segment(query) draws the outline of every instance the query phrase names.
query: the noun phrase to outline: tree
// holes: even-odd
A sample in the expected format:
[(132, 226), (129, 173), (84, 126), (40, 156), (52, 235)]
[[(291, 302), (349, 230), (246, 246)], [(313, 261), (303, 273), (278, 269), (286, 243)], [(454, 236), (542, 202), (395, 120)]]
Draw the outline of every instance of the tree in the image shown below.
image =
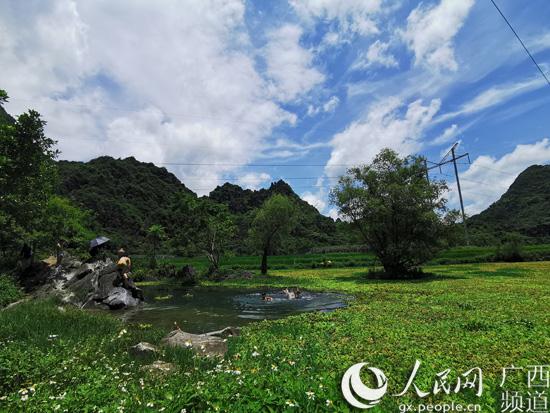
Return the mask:
[(165, 230), (163, 226), (158, 224), (154, 224), (149, 227), (147, 231), (147, 235), (151, 243), (152, 248), (151, 253), (150, 268), (156, 268), (157, 262), (156, 258), (158, 246), (162, 240), (166, 237)]
[(92, 217), (90, 213), (75, 206), (66, 198), (54, 195), (48, 200), (45, 212), (42, 216), (41, 220), (33, 231), (33, 237), (39, 246), (45, 249), (52, 250), (60, 240), (68, 247), (76, 247), (81, 246), (94, 237)]
[(290, 198), (279, 194), (275, 194), (265, 201), (263, 205), (258, 209), (252, 222), (252, 227), (250, 231), (250, 236), (252, 241), (258, 249), (262, 251), (261, 272), (263, 275), (267, 274), (267, 258), (277, 246), (283, 240), (288, 236), (295, 225), (295, 215), (296, 209), (294, 204)]
[(189, 255), (201, 253), (205, 254), (210, 263), (208, 271), (210, 275), (218, 272), (221, 259), (227, 250), (236, 233), (237, 228), (227, 206), (213, 202), (207, 199), (200, 199), (188, 194), (177, 194), (170, 208), (174, 232), (170, 234), (171, 242), (173, 246)]
[(210, 263), (209, 274), (216, 274), (219, 270), (220, 260), (226, 251), (229, 244), (236, 232), (236, 227), (230, 214), (226, 206), (210, 202), (205, 200), (200, 210), (200, 224), (198, 236), (198, 240)]
[[(16, 246), (18, 240), (24, 237), (35, 243), (33, 236), (37, 231), (46, 212), (49, 199), (53, 195), (57, 180), (57, 169), (54, 161), (59, 152), (55, 149), (55, 141), (45, 136), (44, 131), (45, 122), (40, 118), (40, 114), (32, 109), (20, 115), (14, 123), (0, 122), (0, 209), (3, 221), (7, 224), (6, 228), (14, 229), (13, 237), (3, 236), (1, 248), (3, 252)], [(7, 95), (3, 90), (0, 94), (0, 103), (5, 102)]]
[(431, 258), (442, 246), (450, 224), (447, 215), (446, 201), (442, 196), (447, 187), (443, 181), (427, 181), (424, 158), (416, 156), (399, 157), (396, 152), (384, 148), (375, 158), (371, 164), (352, 168), (339, 179), (339, 183), (330, 193), (331, 202), (339, 208), (340, 214), (357, 226), (368, 246), (375, 254), (382, 265), (386, 276), (392, 278), (407, 277), (417, 273), (419, 266)]

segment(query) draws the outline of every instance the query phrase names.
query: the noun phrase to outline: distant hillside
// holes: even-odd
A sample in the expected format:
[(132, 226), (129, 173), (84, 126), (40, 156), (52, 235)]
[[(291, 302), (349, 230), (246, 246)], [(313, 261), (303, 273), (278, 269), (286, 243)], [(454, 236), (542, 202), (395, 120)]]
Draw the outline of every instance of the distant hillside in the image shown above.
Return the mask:
[(4, 108), (0, 105), (0, 124), (5, 123), (13, 124), (15, 121), (15, 120), (11, 115), (6, 112)]
[[(286, 182), (279, 180), (266, 189), (255, 190), (243, 189), (237, 185), (227, 183), (214, 189), (209, 195), (210, 200), (225, 204), (229, 207), (230, 211), (238, 215), (246, 214), (261, 206), (265, 200), (276, 193), (288, 196), (294, 200), (299, 209), (300, 219), (298, 224), (292, 234), (292, 239), (285, 252), (303, 252), (315, 247), (334, 245), (341, 245), (349, 243), (343, 231), (339, 231), (339, 226), (348, 226), (343, 223), (336, 223), (331, 218), (324, 216), (314, 207), (299, 197)], [(245, 233), (240, 235), (244, 237)]]
[(508, 232), (517, 232), (523, 235), (541, 240), (550, 241), (550, 165), (532, 165), (521, 173), (502, 197), (483, 212), (470, 218), (468, 222), (472, 228), (492, 233), (498, 236)]
[[(174, 225), (171, 215), (171, 206), (177, 194), (196, 197), (175, 175), (150, 163), (142, 163), (133, 158), (115, 159), (108, 157), (101, 157), (85, 163), (64, 161), (59, 162), (60, 182), (60, 194), (69, 198), (78, 205), (94, 213), (96, 220), (103, 232), (121, 244), (130, 246), (134, 251), (146, 248), (144, 243), (147, 228), (155, 223), (169, 227)], [(252, 253), (251, 247), (244, 242), (255, 209), (274, 193), (284, 194), (294, 199), (299, 209), (300, 217), (299, 224), (292, 234), (292, 239), (282, 247), (282, 251), (287, 253), (307, 251), (311, 248), (347, 244), (349, 231), (342, 230), (349, 224), (334, 221), (322, 215), (313, 207), (299, 197), (286, 182), (278, 181), (268, 188), (256, 191), (243, 189), (239, 186), (228, 183), (218, 187), (207, 196), (211, 201), (227, 205), (235, 220), (239, 229), (239, 236), (233, 248), (235, 253)]]
[(116, 159), (104, 156), (85, 163), (64, 161), (59, 161), (60, 193), (74, 201), (78, 205), (93, 212), (100, 227), (110, 236), (120, 243), (130, 245), (136, 245), (142, 242), (147, 228), (151, 225), (159, 223), (164, 224), (170, 220), (168, 207), (177, 193), (184, 193), (192, 196), (196, 196), (171, 173), (150, 163), (141, 163), (134, 158)]

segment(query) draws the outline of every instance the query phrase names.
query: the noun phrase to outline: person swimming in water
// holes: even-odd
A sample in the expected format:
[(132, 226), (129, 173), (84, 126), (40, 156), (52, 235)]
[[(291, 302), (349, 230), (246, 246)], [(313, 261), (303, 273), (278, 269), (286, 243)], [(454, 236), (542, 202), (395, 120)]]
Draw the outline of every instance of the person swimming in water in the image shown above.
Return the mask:
[(266, 296), (268, 295), (264, 292), (262, 292), (261, 295), (261, 300), (264, 301), (271, 301), (274, 299), (270, 296)]
[(290, 289), (286, 288), (283, 291), (283, 293), (286, 295), (287, 299), (292, 300), (296, 298), (296, 296), (294, 292), (289, 290)]

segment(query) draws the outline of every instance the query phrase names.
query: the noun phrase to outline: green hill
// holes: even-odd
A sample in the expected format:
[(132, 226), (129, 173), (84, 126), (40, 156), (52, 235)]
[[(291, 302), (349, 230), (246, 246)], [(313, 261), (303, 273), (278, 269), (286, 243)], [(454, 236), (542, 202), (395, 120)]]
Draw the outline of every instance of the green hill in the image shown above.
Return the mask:
[(196, 196), (171, 173), (150, 163), (141, 163), (134, 158), (118, 159), (104, 156), (85, 163), (81, 162), (59, 161), (60, 194), (69, 198), (77, 205), (93, 212), (95, 219), (102, 231), (112, 238), (118, 243), (134, 247), (141, 245), (146, 235), (146, 229), (151, 225), (159, 223), (166, 226), (170, 221), (169, 206), (176, 195), (181, 193), (190, 196)]
[[(85, 163), (64, 161), (59, 161), (60, 194), (69, 198), (77, 205), (92, 212), (101, 231), (114, 240), (117, 244), (126, 245), (136, 251), (145, 251), (147, 247), (145, 241), (147, 228), (154, 224), (160, 224), (167, 228), (167, 234), (172, 233), (171, 228), (182, 220), (173, 216), (173, 205), (178, 195), (193, 197), (198, 196), (191, 191), (171, 173), (150, 163), (140, 162), (133, 158), (119, 159), (104, 156)], [(299, 224), (293, 232), (290, 240), (283, 245), (280, 252), (289, 253), (305, 252), (312, 248), (347, 244), (349, 235), (348, 224), (335, 221), (321, 214), (313, 207), (299, 197), (285, 181), (279, 181), (272, 184), (268, 189), (250, 190), (228, 183), (214, 189), (207, 198), (213, 202), (225, 204), (233, 215), (239, 230), (238, 238), (233, 245), (234, 253), (252, 253), (251, 247), (244, 242), (254, 212), (267, 198), (276, 193), (283, 194), (295, 200), (300, 214)]]
[(350, 244), (350, 233), (348, 223), (336, 222), (332, 219), (323, 215), (314, 207), (299, 197), (286, 182), (279, 180), (266, 189), (255, 190), (243, 189), (237, 185), (227, 183), (214, 189), (209, 195), (210, 200), (227, 205), (232, 213), (240, 217), (241, 238), (246, 236), (251, 212), (262, 205), (264, 201), (274, 194), (280, 194), (290, 197), (296, 203), (300, 218), (290, 240), (283, 247), (282, 252), (289, 253), (304, 252), (318, 247)]
[(468, 222), (472, 229), (492, 234), (501, 239), (506, 233), (515, 232), (538, 241), (550, 242), (550, 165), (534, 165), (529, 167), (520, 174), (502, 197), (488, 208), (479, 214), (471, 217)]

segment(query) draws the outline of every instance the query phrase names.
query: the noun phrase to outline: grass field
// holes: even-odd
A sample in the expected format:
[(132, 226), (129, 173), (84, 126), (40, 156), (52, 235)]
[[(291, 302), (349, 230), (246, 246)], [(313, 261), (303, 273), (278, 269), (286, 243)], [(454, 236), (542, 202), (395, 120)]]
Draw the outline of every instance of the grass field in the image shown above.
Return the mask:
[[(300, 269), (319, 268), (323, 267), (323, 261), (328, 260), (332, 262), (332, 268), (339, 267), (357, 267), (374, 266), (375, 258), (373, 254), (356, 252), (340, 253), (311, 254), (295, 255), (277, 255), (269, 257), (268, 263), (271, 270), (291, 269)], [(494, 256), (497, 251), (497, 247), (486, 247), (470, 246), (468, 247), (456, 247), (442, 252), (428, 264), (430, 265), (471, 263), (492, 261)], [(222, 258), (221, 267), (227, 269), (258, 270), (260, 262), (260, 256), (230, 256)], [(181, 257), (165, 257), (159, 259), (159, 262), (173, 264), (177, 266), (189, 264), (200, 270), (206, 269), (209, 261), (204, 257), (195, 257), (191, 258)], [(550, 244), (538, 244), (536, 245), (524, 245), (522, 249), (527, 261), (531, 260), (550, 259)], [(143, 267), (147, 262), (147, 257), (135, 257), (136, 267)]]
[[(495, 263), (431, 266), (428, 271), (438, 275), (415, 281), (378, 281), (365, 279), (366, 268), (307, 269), (274, 271), (267, 277), (215, 283), (230, 288), (299, 286), (309, 289), (347, 292), (356, 296), (349, 308), (330, 313), (310, 313), (275, 321), (255, 323), (243, 329), (243, 337), (229, 340), (230, 351), (223, 361), (193, 357), (188, 350), (165, 351), (161, 358), (177, 364), (177, 372), (163, 378), (139, 370), (146, 361), (132, 360), (125, 350), (142, 339), (156, 344), (165, 332), (147, 326), (125, 325), (110, 316), (71, 309), (60, 310), (53, 302), (29, 302), (0, 313), (0, 411), (99, 411), (98, 405), (105, 412), (128, 411), (224, 411), (239, 412), (276, 411), (352, 411), (340, 393), (340, 381), (345, 370), (353, 364), (364, 361), (383, 370), (389, 379), (389, 391), (379, 406), (368, 411), (375, 412), (399, 412), (399, 404), (450, 403), (480, 404), (482, 412), (499, 412), (502, 393), (506, 389), (526, 393), (526, 371), (508, 377), (504, 389), (499, 387), (502, 369), (513, 364), (520, 367), (549, 364), (550, 344), (550, 262), (505, 264)], [(419, 399), (411, 390), (403, 397), (392, 397), (404, 387), (416, 359), (422, 363), (415, 382), (422, 390), (431, 391), (436, 374), (449, 368), (451, 381), (455, 382), (457, 375), (475, 367), (483, 369), (484, 392), (478, 399), (471, 389)]]

